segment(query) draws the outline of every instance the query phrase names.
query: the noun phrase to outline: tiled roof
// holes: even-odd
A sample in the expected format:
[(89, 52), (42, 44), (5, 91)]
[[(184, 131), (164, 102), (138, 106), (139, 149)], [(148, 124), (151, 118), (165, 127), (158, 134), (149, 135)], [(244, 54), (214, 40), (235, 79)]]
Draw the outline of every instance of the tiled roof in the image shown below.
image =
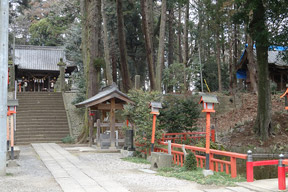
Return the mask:
[(60, 58), (63, 58), (63, 63), (64, 61), (67, 65), (68, 64), (65, 56), (64, 48), (62, 47), (35, 46), (27, 45), (16, 45), (15, 48), (15, 65), (17, 65), (19, 70), (20, 69), (40, 70), (55, 71), (59, 71), (59, 66), (58, 68), (57, 64), (60, 60)]
[(113, 85), (104, 88), (104, 89), (94, 96), (75, 105), (77, 107), (82, 107), (87, 106), (85, 107), (90, 107), (90, 104), (93, 103), (93, 105), (99, 104), (101, 99), (106, 97), (109, 98), (110, 98), (109, 96), (120, 99), (128, 103), (134, 103), (128, 96), (119, 90), (116, 84), (111, 84)]

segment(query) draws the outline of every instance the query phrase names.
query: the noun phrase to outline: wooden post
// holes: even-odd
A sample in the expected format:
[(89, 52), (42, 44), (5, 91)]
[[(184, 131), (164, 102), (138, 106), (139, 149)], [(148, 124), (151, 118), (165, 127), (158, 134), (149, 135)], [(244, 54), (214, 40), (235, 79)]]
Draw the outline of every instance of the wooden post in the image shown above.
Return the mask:
[(92, 124), (94, 124), (93, 119), (93, 114), (89, 108), (89, 119), (90, 117), (89, 126), (89, 147), (91, 147), (93, 142), (93, 129), (94, 125)]
[(51, 79), (49, 74), (48, 79), (48, 92), (50, 92), (50, 81)]
[(253, 162), (252, 151), (249, 150), (247, 153), (247, 157), (246, 168), (246, 174), (247, 182), (253, 182), (254, 178), (253, 167)]
[(210, 147), (210, 112), (207, 112), (206, 115), (206, 164), (205, 169), (208, 170), (209, 170), (209, 163), (210, 159), (209, 161)]
[(285, 165), (283, 165), (284, 156), (285, 155), (281, 154), (279, 156), (278, 172), (278, 189), (281, 190), (286, 190), (286, 178), (285, 169)]
[(229, 157), (231, 158), (230, 163), (231, 161), (231, 176), (232, 178), (236, 178), (237, 176), (237, 171), (236, 162), (236, 158), (234, 157)]
[(14, 124), (13, 113), (11, 116), (11, 160), (14, 160)]
[(110, 116), (110, 149), (116, 149), (115, 144), (115, 98), (112, 98), (111, 101)]
[(97, 119), (97, 132), (96, 137), (97, 147), (101, 147), (100, 134), (100, 119)]
[(154, 148), (155, 136), (156, 122), (156, 114), (153, 114), (153, 120), (152, 129), (151, 144), (151, 152), (154, 152)]
[(10, 141), (10, 137), (9, 128), (10, 130), (9, 125), (9, 118), (11, 117), (7, 116), (7, 126), (6, 124), (7, 134), (6, 138), (7, 140), (7, 152), (9, 149)]

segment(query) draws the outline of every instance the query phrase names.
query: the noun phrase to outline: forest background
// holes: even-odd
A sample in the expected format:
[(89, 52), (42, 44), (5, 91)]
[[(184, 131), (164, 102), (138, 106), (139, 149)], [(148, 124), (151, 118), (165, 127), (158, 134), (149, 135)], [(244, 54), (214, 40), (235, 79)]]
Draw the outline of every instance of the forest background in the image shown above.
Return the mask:
[[(251, 89), (258, 97), (258, 112), (254, 130), (262, 139), (266, 140), (271, 132), (271, 107), (270, 84), (268, 76), (268, 49), (269, 45), (287, 46), (288, 38), (288, 0), (161, 0), (115, 0), (10, 0), (10, 47), (13, 42), (24, 45), (55, 46), (65, 46), (67, 59), (78, 66), (78, 71), (75, 75), (75, 80), (82, 94), (78, 101), (96, 95), (100, 88), (116, 82), (125, 93), (133, 87), (135, 75), (140, 75), (141, 87), (146, 90), (155, 90), (165, 93), (186, 93), (192, 90), (207, 91), (207, 86), (201, 86), (201, 82), (206, 81), (211, 90), (233, 94), (237, 93), (236, 66), (247, 44), (247, 49), (249, 61), (249, 74), (251, 81)], [(257, 46), (256, 58), (253, 57), (253, 44)]]

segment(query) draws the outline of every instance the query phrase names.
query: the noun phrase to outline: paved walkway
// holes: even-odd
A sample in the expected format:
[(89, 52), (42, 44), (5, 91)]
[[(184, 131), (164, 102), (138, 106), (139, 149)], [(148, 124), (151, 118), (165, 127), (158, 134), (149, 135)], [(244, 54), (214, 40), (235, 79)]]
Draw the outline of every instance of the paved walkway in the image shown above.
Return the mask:
[(47, 167), (63, 190), (65, 192), (125, 192), (129, 192), (122, 185), (114, 181), (93, 169), (88, 165), (84, 165), (80, 162), (78, 158), (72, 155), (58, 145), (54, 143), (46, 143), (42, 144), (32, 144), (33, 147), (38, 154), (45, 165)]
[[(79, 158), (71, 154), (58, 145), (54, 143), (45, 143), (43, 144), (32, 144), (35, 150), (38, 154), (45, 165), (47, 167), (63, 190), (65, 192), (83, 192), (87, 191), (96, 192), (126, 192), (131, 191), (122, 186), (119, 181), (117, 182), (110, 177), (103, 175), (102, 170), (99, 170), (89, 164), (79, 160)], [(278, 191), (278, 183), (277, 179), (271, 179), (267, 180), (259, 180), (252, 183), (245, 183), (247, 182), (239, 183), (239, 187), (225, 187), (221, 188), (217, 187), (213, 190), (210, 186), (209, 189), (202, 188), (190, 186), (186, 188), (184, 185), (181, 189), (175, 190), (167, 187), (169, 192), (238, 192), (274, 192)], [(161, 192), (165, 192), (162, 189)], [(285, 182), (288, 183), (288, 180)]]

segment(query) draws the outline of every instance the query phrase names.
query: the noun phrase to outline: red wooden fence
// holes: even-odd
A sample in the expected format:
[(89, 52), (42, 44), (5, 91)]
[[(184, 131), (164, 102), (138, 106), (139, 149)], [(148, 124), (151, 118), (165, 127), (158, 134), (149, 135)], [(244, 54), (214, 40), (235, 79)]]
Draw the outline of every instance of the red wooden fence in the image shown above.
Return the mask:
[[(217, 150), (211, 149), (210, 152), (210, 169), (217, 172), (224, 172), (224, 169), (227, 174), (231, 174), (232, 179), (233, 178), (237, 177), (237, 174), (236, 159), (247, 159), (247, 155), (246, 154), (242, 154), (236, 153)], [(186, 145), (184, 145), (185, 150), (193, 152), (195, 154), (197, 162), (197, 167), (199, 167), (203, 168), (205, 164), (206, 159), (204, 155), (206, 150), (205, 148)], [(177, 149), (182, 149), (182, 144), (171, 143), (171, 147), (172, 147), (171, 153), (173, 156), (173, 160), (174, 164), (178, 165), (183, 166), (185, 160), (184, 159), (184, 152), (182, 152), (174, 150), (174, 149), (179, 148)], [(168, 149), (159, 147), (157, 147), (153, 150), (156, 152), (163, 152), (168, 153)], [(228, 160), (217, 159), (215, 155), (228, 158)], [(164, 142), (159, 142), (160, 145), (168, 146), (168, 143)], [(203, 155), (200, 154), (202, 153)]]
[[(183, 143), (183, 141), (189, 140), (191, 142), (192, 140), (196, 141), (206, 137), (206, 132), (185, 132), (181, 133), (163, 133), (162, 136), (161, 141), (163, 142), (167, 142), (165, 141), (171, 140), (172, 143), (179, 142)], [(211, 139), (214, 143), (215, 141), (215, 129), (211, 129)]]

